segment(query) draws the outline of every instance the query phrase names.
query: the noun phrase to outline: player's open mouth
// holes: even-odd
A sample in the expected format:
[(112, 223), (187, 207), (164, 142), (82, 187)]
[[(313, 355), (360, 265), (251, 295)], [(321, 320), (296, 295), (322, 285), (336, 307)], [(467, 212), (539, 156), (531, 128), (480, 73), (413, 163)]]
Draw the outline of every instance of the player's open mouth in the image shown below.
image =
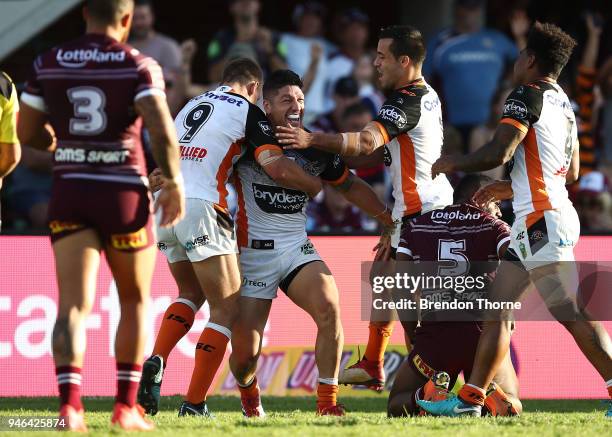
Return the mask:
[(288, 114), (286, 118), (289, 124), (294, 127), (299, 127), (300, 123), (300, 114)]

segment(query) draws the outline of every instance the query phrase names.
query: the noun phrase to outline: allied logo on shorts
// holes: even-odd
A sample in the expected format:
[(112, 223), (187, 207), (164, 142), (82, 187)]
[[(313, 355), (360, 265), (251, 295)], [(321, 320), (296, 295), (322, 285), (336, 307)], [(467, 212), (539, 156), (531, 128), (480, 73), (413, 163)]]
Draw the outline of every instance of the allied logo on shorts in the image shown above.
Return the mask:
[(137, 249), (145, 247), (148, 243), (147, 232), (145, 228), (141, 228), (140, 230), (132, 233), (124, 234), (115, 234), (111, 236), (111, 244), (115, 249), (120, 250), (126, 250)]
[(522, 101), (513, 99), (508, 99), (505, 104), (503, 112), (504, 116), (508, 116), (522, 120), (527, 120), (528, 110), (526, 106)]
[(308, 200), (308, 196), (304, 193), (299, 191), (273, 186), (254, 183), (252, 185), (254, 198), (259, 208), (267, 213), (288, 214), (300, 213)]
[(242, 286), (248, 286), (261, 288), (265, 288), (267, 285), (266, 281), (254, 280), (248, 279), (247, 277), (243, 277), (242, 284)]
[(407, 117), (405, 113), (399, 108), (395, 106), (391, 105), (383, 105), (379, 112), (378, 116), (382, 119), (390, 122), (396, 125), (400, 129), (406, 128), (407, 123)]
[(303, 245), (300, 248), (300, 252), (301, 250), (302, 254), (307, 255), (315, 254), (315, 249), (313, 245), (309, 240), (308, 242)]
[(266, 135), (271, 137), (275, 137), (274, 136), (271, 125), (270, 124), (268, 121), (259, 121), (258, 124), (262, 132)]
[(58, 50), (56, 57), (57, 62), (62, 66), (70, 68), (79, 68), (85, 66), (89, 62), (103, 63), (110, 62), (124, 62), (126, 53), (123, 51), (117, 51), (107, 52), (101, 51), (97, 48), (92, 49), (77, 49), (65, 51), (61, 49)]
[(210, 241), (210, 239), (208, 235), (203, 235), (193, 239), (192, 241), (189, 241), (184, 244), (185, 250), (189, 252), (189, 251), (193, 250), (197, 247), (204, 246), (202, 245), (207, 245)]

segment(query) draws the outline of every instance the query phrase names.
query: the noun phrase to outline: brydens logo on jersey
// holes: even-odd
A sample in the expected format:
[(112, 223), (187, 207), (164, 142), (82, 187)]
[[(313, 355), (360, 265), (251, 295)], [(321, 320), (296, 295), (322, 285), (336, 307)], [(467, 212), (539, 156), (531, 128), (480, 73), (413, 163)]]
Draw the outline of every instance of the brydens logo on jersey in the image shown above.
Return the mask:
[(504, 113), (503, 111), (504, 116), (508, 116), (516, 118), (523, 120), (527, 118), (528, 111), (526, 105), (520, 100), (509, 99), (505, 102), (504, 109)]
[(301, 212), (305, 204), (308, 200), (308, 196), (304, 193), (299, 191), (278, 187), (253, 183), (252, 185), (254, 198), (260, 209), (267, 213), (290, 214)]
[(378, 116), (383, 119), (393, 123), (400, 129), (402, 129), (406, 126), (407, 122), (407, 117), (405, 113), (400, 109), (392, 105), (383, 105), (379, 112)]
[(125, 62), (125, 52), (123, 51), (106, 52), (100, 51), (96, 48), (93, 49), (78, 49), (65, 51), (61, 49), (58, 50), (56, 57), (57, 62), (64, 67), (75, 68), (79, 68), (85, 66), (87, 62), (105, 63), (106, 62)]

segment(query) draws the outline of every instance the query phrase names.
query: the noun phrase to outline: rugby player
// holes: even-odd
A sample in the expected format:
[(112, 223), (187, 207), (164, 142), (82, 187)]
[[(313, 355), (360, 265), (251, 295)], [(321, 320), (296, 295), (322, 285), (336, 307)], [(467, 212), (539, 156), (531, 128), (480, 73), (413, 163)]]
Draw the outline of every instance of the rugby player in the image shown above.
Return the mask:
[(121, 313), (115, 340), (115, 355), (117, 363), (117, 392), (111, 423), (127, 430), (151, 430), (155, 426), (144, 418), (135, 401), (146, 337), (146, 312), (155, 257), (151, 201), (147, 186), (144, 152), (140, 140), (142, 121), (148, 127), (156, 160), (168, 182), (158, 196), (156, 207), (161, 210), (161, 226), (171, 225), (183, 217), (184, 199), (176, 134), (165, 98), (161, 69), (157, 63), (126, 44), (134, 6), (132, 0), (88, 0), (83, 11), (86, 24), (86, 35), (41, 54), (35, 61), (32, 74), (22, 95), (18, 134), (23, 143), (41, 149), (54, 150), (53, 184), (49, 210), (49, 224), (56, 266), (59, 294), (58, 314), (53, 333), (53, 351), (60, 396), (60, 415), (68, 418), (68, 430), (87, 431), (80, 395), (81, 376), (86, 340), (86, 319), (94, 302), (100, 253), (104, 251), (118, 290)]
[[(477, 207), (472, 198), (480, 187), (492, 181), (489, 177), (482, 175), (468, 175), (463, 178), (455, 189), (453, 205), (413, 219), (403, 228), (397, 254), (397, 261), (440, 262), (441, 266), (445, 261), (454, 260), (460, 269), (470, 267), (469, 274), (474, 276), (483, 273), (490, 280), (498, 261), (505, 252), (510, 240), (510, 228), (498, 218), (502, 215), (495, 201), (487, 201), (483, 207)], [(415, 401), (422, 399), (447, 398), (449, 388), (453, 387), (461, 370), (468, 379), (481, 330), (481, 323), (477, 321), (477, 313), (466, 310), (457, 317), (461, 321), (453, 321), (453, 314), (440, 314), (434, 309), (428, 310), (422, 309), (419, 315), (420, 324), (415, 328), (413, 322), (403, 318), (402, 324), (413, 340), (413, 347), (407, 359), (401, 365), (395, 377), (388, 402), (388, 416), (414, 415), (420, 413)], [(508, 352), (488, 391), (485, 403), (486, 410), (492, 415), (518, 415), (522, 409), (518, 397), (518, 380)], [(486, 298), (486, 291), (474, 288), (463, 295), (475, 302), (476, 298)], [(427, 292), (423, 291), (422, 297), (427, 297)]]
[[(421, 32), (411, 26), (400, 25), (385, 28), (380, 31), (376, 58), (374, 64), (379, 74), (380, 85), (389, 95), (376, 118), (360, 132), (351, 132), (339, 134), (309, 133), (301, 129), (281, 126), (277, 127), (279, 143), (292, 148), (303, 148), (313, 146), (319, 149), (351, 157), (369, 155), (374, 159), (383, 160), (390, 169), (395, 202), (391, 216), (399, 223), (389, 239), (386, 235), (382, 238), (376, 260), (386, 260), (393, 255), (399, 241), (401, 225), (411, 218), (452, 203), (452, 188), (444, 175), (431, 178), (430, 166), (441, 154), (443, 135), (441, 104), (436, 92), (422, 79), (421, 68), (426, 53)], [(369, 336), (364, 358), (343, 372), (341, 383), (363, 384), (382, 389), (385, 379), (383, 368), (384, 354), (394, 323), (370, 321)]]
[(210, 318), (196, 345), (194, 369), (187, 394), (178, 415), (209, 415), (206, 396), (231, 338), (232, 326), (238, 313), (238, 293), (241, 281), (234, 223), (227, 208), (227, 184), (237, 160), (245, 153), (258, 163), (262, 172), (282, 186), (299, 190), (312, 198), (322, 189), (319, 178), (306, 173), (299, 165), (284, 156), (274, 137), (272, 128), (263, 111), (255, 105), (260, 93), (262, 74), (260, 67), (251, 59), (239, 58), (225, 66), (221, 87), (191, 99), (177, 116), (175, 121), (181, 150), (181, 170), (185, 176), (186, 218), (172, 228), (159, 230), (158, 247), (166, 256), (172, 273), (179, 287), (179, 298), (169, 306), (164, 316), (152, 355), (145, 363), (138, 398), (148, 413), (155, 414), (158, 409), (160, 388), (165, 363), (171, 350), (193, 324), (195, 314), (206, 298), (210, 307)]
[[(493, 168), (512, 160), (511, 181), (498, 182), (479, 195), (496, 199), (513, 198), (515, 220), (512, 228), (510, 245), (490, 290), (491, 299), (500, 302), (517, 302), (530, 280), (534, 283), (551, 313), (571, 334), (585, 356), (603, 378), (612, 398), (612, 344), (604, 327), (579, 308), (574, 298), (576, 290), (566, 280), (569, 269), (575, 272), (573, 248), (579, 238), (580, 228), (578, 217), (569, 199), (565, 184), (577, 180), (579, 168), (579, 147), (574, 114), (568, 98), (556, 81), (576, 45), (575, 41), (555, 25), (535, 22), (529, 33), (527, 45), (514, 64), (514, 80), (521, 84), (508, 96), (500, 123), (492, 140), (474, 153), (464, 156), (443, 156), (432, 167), (432, 175), (457, 171), (474, 172)], [(508, 312), (501, 311), (498, 319), (484, 324), (470, 378), (457, 397), (440, 402), (418, 401), (421, 407), (432, 414), (449, 416), (480, 415), (485, 398), (485, 390), (497, 372), (509, 348), (511, 329)]]
[[(338, 375), (343, 339), (337, 286), (329, 270), (306, 235), (306, 205), (309, 197), (301, 191), (285, 189), (266, 175), (252, 155), (248, 153), (238, 162), (236, 184), (239, 208), (237, 214), (238, 243), (241, 249), (240, 262), (243, 278), (241, 290), (240, 315), (235, 325), (230, 366), (239, 386), (244, 414), (248, 417), (264, 415), (255, 374), (265, 327), (273, 300), (277, 297), (278, 288), (284, 291), (291, 300), (311, 316), (317, 327), (315, 353), (319, 376), (317, 392), (317, 415), (344, 415), (344, 407), (336, 402), (338, 387)], [(393, 227), (390, 213), (369, 185), (350, 172), (338, 155), (314, 149), (286, 150), (287, 157), (293, 160), (309, 174), (317, 175), (369, 215), (378, 219), (383, 226)], [(288, 125), (301, 129), (304, 112), (303, 84), (298, 75), (289, 70), (278, 70), (268, 77), (263, 89), (264, 109), (273, 125)]]
[[(19, 106), (17, 94), (14, 84), (8, 75), (4, 72), (0, 70), (0, 189), (2, 186), (2, 181), (17, 165), (21, 156), (21, 150), (19, 140), (17, 134), (17, 118), (19, 110)], [(0, 213), (0, 229), (2, 224), (1, 211)]]

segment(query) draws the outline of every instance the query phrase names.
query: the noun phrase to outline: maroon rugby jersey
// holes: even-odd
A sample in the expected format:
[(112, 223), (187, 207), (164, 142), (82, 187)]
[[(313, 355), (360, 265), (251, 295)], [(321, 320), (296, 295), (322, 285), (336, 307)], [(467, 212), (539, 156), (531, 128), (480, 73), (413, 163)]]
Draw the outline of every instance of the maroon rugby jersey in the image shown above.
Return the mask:
[(429, 261), (486, 261), (499, 259), (499, 250), (505, 243), (509, 242), (510, 228), (505, 222), (470, 204), (448, 205), (443, 209), (434, 210), (412, 219), (403, 226), (398, 251), (410, 255), (414, 260)]
[[(457, 300), (462, 301), (471, 301), (485, 297), (500, 258), (499, 251), (510, 239), (510, 228), (505, 222), (470, 204), (459, 204), (432, 211), (411, 220), (403, 225), (398, 252), (408, 254), (415, 261), (419, 262), (416, 272), (435, 277), (465, 276), (482, 277), (484, 287), (471, 287), (464, 290), (421, 287), (421, 297), (438, 302)], [(447, 321), (452, 320), (460, 321), (475, 320), (481, 316), (478, 310), (443, 310), (428, 309), (421, 311), (420, 316), (425, 322), (437, 320)]]
[(33, 70), (22, 95), (22, 102), (46, 113), (57, 137), (57, 148), (54, 155), (54, 175), (64, 178), (77, 178), (142, 184), (146, 175), (145, 159), (141, 142), (142, 119), (135, 113), (134, 102), (142, 97), (153, 94), (164, 95), (164, 82), (161, 69), (153, 59), (143, 55), (135, 49), (108, 36), (100, 34), (87, 34), (75, 40), (56, 47), (38, 57), (33, 64)]

